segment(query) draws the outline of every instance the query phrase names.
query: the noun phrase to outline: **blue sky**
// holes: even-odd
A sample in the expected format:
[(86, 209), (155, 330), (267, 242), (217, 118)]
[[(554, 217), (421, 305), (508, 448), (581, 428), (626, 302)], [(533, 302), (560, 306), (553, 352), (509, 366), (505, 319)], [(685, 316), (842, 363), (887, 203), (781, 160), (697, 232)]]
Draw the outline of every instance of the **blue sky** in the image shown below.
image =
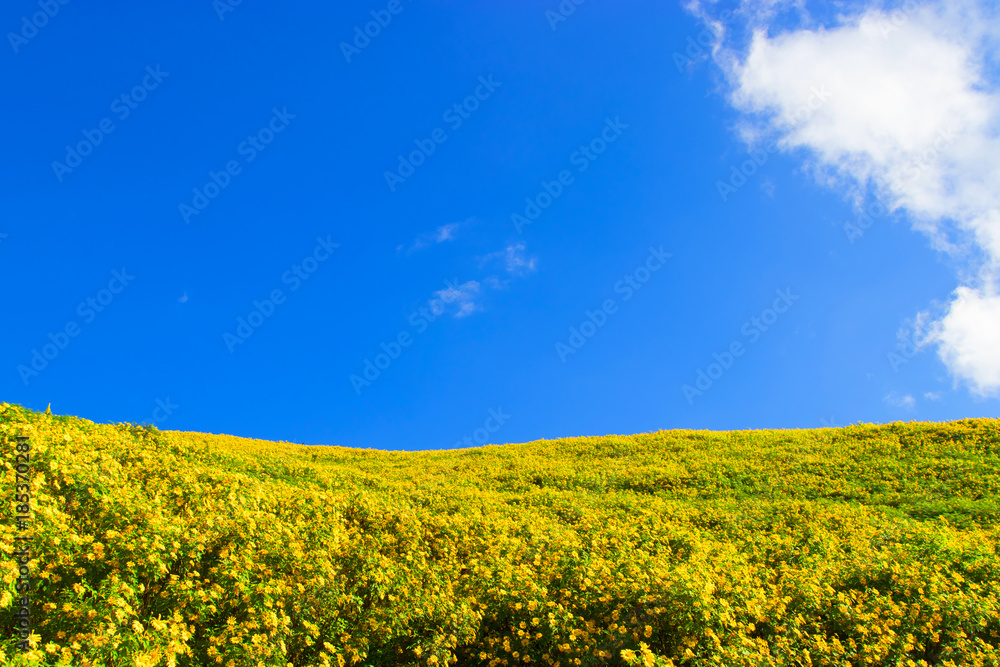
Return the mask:
[[(4, 286), (0, 400), (104, 422), (153, 421), (162, 429), (201, 431), (304, 443), (410, 450), (666, 429), (809, 428), (850, 423), (997, 417), (1000, 364), (996, 356), (997, 189), (996, 131), (996, 64), (986, 60), (997, 23), (984, 4), (962, 3), (964, 14), (928, 4), (894, 7), (766, 2), (734, 4), (513, 2), (478, 8), (455, 2), (239, 3), (184, 1), (160, 8), (112, 1), (99, 7), (17, 0), (2, 11), (5, 155), (1, 168), (0, 277)], [(949, 128), (939, 118), (962, 120), (958, 136), (905, 180), (899, 171)], [(938, 110), (918, 96), (940, 93), (957, 102)], [(944, 54), (922, 70), (911, 53)]]

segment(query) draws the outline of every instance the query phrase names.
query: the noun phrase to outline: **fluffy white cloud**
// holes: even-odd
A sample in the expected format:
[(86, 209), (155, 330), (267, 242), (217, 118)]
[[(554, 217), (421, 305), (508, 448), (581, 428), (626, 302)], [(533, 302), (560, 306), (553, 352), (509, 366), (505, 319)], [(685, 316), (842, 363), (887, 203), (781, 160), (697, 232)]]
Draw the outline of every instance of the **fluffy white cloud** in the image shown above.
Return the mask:
[[(1000, 393), (1000, 97), (995, 57), (1000, 53), (1000, 21), (992, 3), (963, 0), (918, 3), (912, 0), (895, 11), (860, 5), (824, 25), (814, 23), (803, 3), (777, 0), (745, 0), (737, 13), (743, 22), (745, 39), (738, 39), (735, 28), (712, 18), (713, 5), (694, 2), (689, 7), (711, 25), (718, 40), (712, 54), (727, 76), (733, 105), (745, 113), (742, 134), (749, 143), (775, 136), (781, 149), (801, 151), (811, 172), (824, 184), (844, 189), (859, 205), (871, 193), (893, 211), (905, 210), (914, 228), (928, 235), (934, 247), (959, 260), (961, 285), (954, 291), (950, 304), (935, 317), (926, 311), (916, 320), (926, 322), (923, 343), (936, 345), (940, 357), (957, 380), (965, 381), (975, 393), (986, 395)], [(775, 25), (783, 10), (784, 26)], [(788, 10), (798, 17), (789, 25)]]
[(1000, 386), (1000, 296), (987, 294), (969, 287), (962, 286), (956, 289), (946, 315), (932, 324), (926, 341), (938, 344), (939, 355), (956, 377), (965, 379), (974, 393), (981, 396), (993, 395)]

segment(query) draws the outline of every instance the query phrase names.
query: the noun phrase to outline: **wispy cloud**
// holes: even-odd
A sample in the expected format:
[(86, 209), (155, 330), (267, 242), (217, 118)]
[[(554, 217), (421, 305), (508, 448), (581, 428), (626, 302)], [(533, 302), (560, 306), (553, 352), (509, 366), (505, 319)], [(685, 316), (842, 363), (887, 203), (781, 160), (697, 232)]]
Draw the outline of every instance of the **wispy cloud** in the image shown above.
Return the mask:
[(450, 310), (455, 318), (465, 317), (477, 311), (482, 310), (482, 306), (476, 302), (481, 287), (480, 282), (472, 280), (458, 285), (456, 281), (446, 281), (447, 288), (434, 292), (434, 298), (428, 302), (431, 310), (435, 315), (439, 315)]
[(437, 228), (435, 235), (434, 240), (439, 243), (444, 241), (453, 239), (461, 224), (462, 223), (448, 223), (450, 224), (443, 225)]
[(497, 261), (502, 262), (505, 271), (510, 275), (519, 276), (535, 271), (537, 261), (536, 257), (528, 257), (525, 252), (526, 246), (524, 242), (507, 245), (503, 250), (488, 254), (480, 259), (480, 266), (485, 266)]
[[(821, 25), (805, 12), (804, 3), (791, 0), (743, 0), (737, 13), (743, 24), (730, 25), (715, 17), (716, 4), (693, 1), (687, 7), (710, 25), (717, 39), (711, 54), (726, 76), (731, 104), (744, 113), (740, 132), (748, 144), (774, 137), (780, 149), (804, 156), (806, 169), (822, 184), (838, 190), (860, 207), (867, 197), (878, 197), (890, 211), (906, 213), (914, 229), (926, 235), (933, 246), (958, 262), (958, 285), (947, 304), (933, 305), (913, 318), (921, 345), (933, 345), (953, 376), (979, 395), (1000, 395), (1000, 84), (999, 80), (1000, 20), (996, 6), (985, 0), (934, 0), (889, 11), (862, 5)], [(825, 85), (830, 97), (819, 107), (800, 114), (811, 90)]]
[[(446, 281), (447, 288), (435, 291), (429, 303), (432, 312), (437, 316), (449, 311), (455, 318), (462, 318), (484, 309), (481, 299), (486, 288), (492, 290), (503, 290), (510, 284), (510, 279), (502, 280), (495, 275), (489, 275), (479, 280), (471, 280), (460, 284), (456, 281)], [(510, 244), (503, 250), (479, 258), (480, 267), (498, 261), (502, 262), (505, 272), (511, 277), (522, 276), (535, 270), (536, 259), (525, 256), (525, 243)]]
[(890, 392), (883, 400), (887, 403), (895, 407), (905, 408), (910, 409), (916, 406), (916, 402), (912, 395), (901, 396), (895, 392)]
[(941, 394), (938, 392), (928, 392), (924, 394), (924, 398), (932, 401), (936, 401), (941, 399)]
[(447, 241), (453, 240), (461, 227), (472, 221), (472, 217), (470, 219), (460, 222), (449, 223), (438, 227), (434, 230), (429, 232), (425, 232), (417, 236), (409, 246), (401, 245), (397, 245), (397, 254), (403, 254), (408, 255), (431, 246)]

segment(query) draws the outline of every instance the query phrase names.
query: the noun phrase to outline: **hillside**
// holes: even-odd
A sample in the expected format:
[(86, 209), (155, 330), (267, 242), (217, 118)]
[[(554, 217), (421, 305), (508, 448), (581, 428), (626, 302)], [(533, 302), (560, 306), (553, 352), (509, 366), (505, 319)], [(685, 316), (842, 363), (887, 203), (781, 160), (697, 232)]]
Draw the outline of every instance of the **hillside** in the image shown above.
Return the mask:
[[(2, 664), (117, 665), (476, 665), (1000, 665), (1000, 420), (860, 425), (836, 429), (717, 432), (678, 430), (628, 436), (589, 437), (434, 452), (393, 452), (299, 445), (93, 422), (0, 404), (6, 513), (0, 537)], [(32, 652), (15, 649), (15, 463), (17, 435), (30, 438), (32, 537)]]

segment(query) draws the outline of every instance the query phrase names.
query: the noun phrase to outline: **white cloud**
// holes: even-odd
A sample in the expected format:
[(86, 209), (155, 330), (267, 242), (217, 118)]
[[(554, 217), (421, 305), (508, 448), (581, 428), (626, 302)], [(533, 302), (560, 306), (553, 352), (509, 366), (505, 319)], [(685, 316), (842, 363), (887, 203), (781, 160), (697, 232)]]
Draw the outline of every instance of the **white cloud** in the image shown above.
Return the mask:
[(483, 308), (475, 302), (480, 290), (480, 282), (472, 280), (461, 284), (446, 281), (447, 288), (433, 292), (435, 297), (428, 302), (432, 313), (439, 315), (451, 309), (454, 317), (461, 318)]
[(981, 396), (995, 395), (1000, 387), (1000, 296), (993, 294), (985, 294), (973, 288), (962, 286), (956, 289), (946, 315), (930, 325), (926, 341), (938, 344), (939, 355), (951, 371), (959, 378), (965, 379), (974, 393)]
[(489, 287), (493, 289), (501, 289), (506, 288), (510, 281), (500, 281), (497, 277), (493, 276), (489, 276), (483, 279), (483, 283)]
[(928, 400), (935, 401), (940, 400), (941, 396), (940, 392), (928, 392), (924, 394), (924, 398)]
[(440, 242), (453, 239), (456, 232), (460, 226), (461, 223), (450, 223), (438, 227), (435, 234), (435, 241)]
[(890, 392), (883, 400), (893, 406), (910, 409), (914, 407), (916, 403), (915, 399), (910, 395), (901, 396), (894, 392)]
[(449, 223), (439, 226), (435, 230), (418, 235), (408, 247), (401, 245), (397, 245), (397, 254), (404, 254), (408, 255), (433, 245), (454, 239), (459, 229), (473, 220), (471, 218), (462, 222)]
[[(432, 313), (437, 316), (450, 311), (454, 317), (461, 318), (484, 309), (479, 299), (484, 287), (495, 290), (505, 289), (511, 280), (501, 280), (492, 274), (478, 281), (472, 280), (459, 284), (457, 280), (445, 281), (447, 288), (433, 292), (433, 297), (427, 302)], [(535, 258), (527, 258), (524, 253), (525, 243), (510, 244), (502, 251), (492, 253), (480, 259), (480, 266), (492, 260), (503, 259), (505, 270), (512, 276), (520, 276), (535, 270)], [(445, 228), (441, 235), (446, 235), (451, 232)]]
[(515, 244), (510, 244), (502, 251), (494, 252), (483, 257), (480, 261), (481, 266), (498, 259), (503, 261), (505, 270), (512, 275), (521, 275), (532, 272), (536, 269), (536, 258), (526, 256), (525, 251), (526, 246), (524, 242), (519, 242)]
[[(916, 321), (926, 322), (923, 343), (937, 345), (938, 355), (958, 381), (963, 381), (978, 395), (1000, 394), (1000, 95), (995, 58), (1000, 52), (1000, 18), (986, 1), (954, 0), (907, 4), (908, 10), (883, 11), (870, 5), (837, 17), (833, 25), (816, 25), (800, 3), (777, 0), (744, 1), (739, 10), (749, 39), (738, 45), (737, 31), (712, 18), (713, 6), (691, 3), (690, 8), (709, 22), (718, 38), (713, 54), (729, 80), (731, 104), (746, 114), (740, 132), (749, 143), (773, 136), (782, 150), (802, 152), (808, 170), (823, 184), (841, 189), (858, 204), (873, 194), (891, 210), (905, 212), (914, 229), (927, 234), (934, 248), (948, 253), (958, 262), (960, 286), (953, 292), (950, 304), (935, 315), (923, 312)], [(799, 13), (796, 27), (782, 30), (773, 19), (781, 9)]]

